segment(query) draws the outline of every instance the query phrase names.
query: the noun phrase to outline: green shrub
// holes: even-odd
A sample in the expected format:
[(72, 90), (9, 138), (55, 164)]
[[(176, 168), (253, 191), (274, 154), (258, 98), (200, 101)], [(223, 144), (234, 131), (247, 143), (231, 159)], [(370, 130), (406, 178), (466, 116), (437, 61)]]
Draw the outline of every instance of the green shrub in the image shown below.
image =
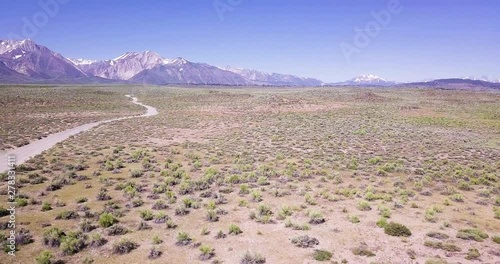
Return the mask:
[(110, 213), (104, 213), (100, 215), (99, 220), (99, 225), (102, 227), (106, 228), (111, 226), (117, 223), (119, 221)]
[(10, 215), (10, 211), (5, 208), (0, 206), (0, 217), (1, 217), (5, 216)]
[(384, 229), (385, 233), (391, 236), (396, 236), (401, 237), (399, 236), (408, 237), (412, 235), (412, 234), (410, 230), (405, 226), (401, 224), (392, 222), (386, 225), (385, 225)]
[(308, 193), (306, 194), (305, 195), (305, 200), (307, 204), (312, 205), (316, 205), (317, 203), (313, 197)]
[(199, 248), (199, 249), (201, 252), (200, 259), (203, 260), (207, 260), (211, 258), (215, 255), (214, 250), (213, 248), (207, 245), (201, 245)]
[(438, 212), (435, 207), (430, 207), (432, 208), (428, 208), (425, 213), (425, 219), (429, 222), (433, 223), (437, 222), (438, 218), (437, 219), (437, 214)]
[(315, 250), (315, 251), (313, 256), (315, 260), (320, 261), (326, 261), (331, 259), (332, 257), (332, 253), (328, 251), (324, 250)]
[(77, 232), (71, 232), (66, 236), (62, 238), (60, 247), (64, 255), (72, 255), (77, 253), (81, 251), (86, 245), (85, 241), (86, 241), (87, 237), (81, 233)]
[(120, 240), (114, 244), (113, 243), (112, 252), (115, 254), (125, 254), (130, 252), (135, 249), (139, 247), (139, 245), (127, 239), (122, 239)]
[(396, 171), (397, 167), (397, 164), (395, 163), (387, 163), (379, 167), (379, 169), (385, 172), (392, 172)]
[(322, 214), (321, 213), (316, 211), (313, 211), (309, 213), (310, 220), (309, 221), (310, 224), (320, 224), (325, 222), (326, 221)]
[(459, 202), (464, 202), (464, 196), (461, 194), (458, 193), (451, 195), (450, 198), (452, 201)]
[(219, 220), (219, 216), (217, 215), (215, 210), (207, 210), (206, 217), (205, 217), (207, 221), (212, 222), (217, 222)]
[(173, 229), (177, 227), (177, 224), (174, 223), (172, 219), (168, 219), (166, 222), (166, 227), (169, 229)]
[(47, 211), (52, 210), (51, 204), (47, 202), (44, 202), (41, 209), (43, 211)]
[(63, 219), (61, 220), (65, 220), (74, 219), (78, 217), (78, 214), (74, 211), (65, 211), (67, 210), (60, 212), (56, 217), (55, 219), (58, 220)]
[(45, 250), (41, 252), (35, 259), (37, 263), (38, 264), (52, 264), (53, 262), (53, 255), (50, 251), (46, 250)]
[(15, 201), (17, 205), (17, 206), (22, 207), (27, 206), (28, 204), (28, 199), (24, 198), (16, 198)]
[(192, 238), (190, 237), (188, 233), (184, 232), (179, 232), (176, 239), (178, 239), (177, 240), (176, 244), (182, 246), (190, 244), (192, 242)]
[(467, 256), (465, 258), (468, 260), (475, 260), (479, 258), (480, 256), (479, 250), (475, 248), (470, 248), (468, 251)]
[(206, 235), (210, 234), (210, 232), (207, 227), (203, 227), (201, 233), (201, 235)]
[(229, 234), (237, 235), (242, 233), (243, 232), (237, 225), (233, 224), (231, 224), (229, 228)]
[(152, 242), (155, 246), (156, 245), (163, 243), (163, 240), (158, 236), (154, 236), (152, 240)]
[(386, 206), (382, 205), (378, 207), (379, 214), (383, 217), (386, 218), (390, 218), (391, 214), (391, 212), (389, 208)]
[(90, 220), (86, 219), (82, 220), (79, 225), (81, 230), (86, 233), (91, 231), (95, 229), (97, 227), (95, 226), (94, 226)]
[(95, 233), (91, 235), (91, 240), (89, 244), (92, 247), (98, 247), (102, 246), (107, 243), (107, 240), (105, 238), (104, 239), (100, 233)]
[(286, 219), (287, 217), (292, 215), (293, 213), (292, 209), (288, 206), (283, 206), (278, 212), (278, 216), (277, 218), (281, 220)]
[(226, 237), (226, 234), (221, 230), (219, 230), (215, 237), (217, 239), (221, 239)]
[[(131, 201), (133, 207), (139, 207), (143, 205), (144, 203), (145, 202), (141, 199), (134, 199), (136, 200), (132, 200), (132, 203)], [(160, 201), (158, 202), (162, 202), (164, 201)], [(167, 207), (163, 208), (163, 209), (167, 209), (165, 208)]]
[(65, 233), (61, 230), (55, 227), (52, 227), (44, 232), (43, 237), (43, 243), (46, 245), (53, 247), (58, 247), (60, 244), (61, 240), (65, 235)]
[(147, 210), (143, 210), (139, 212), (140, 214), (140, 216), (143, 220), (148, 221), (152, 220), (154, 218), (154, 214), (149, 210), (145, 209)]
[(255, 190), (254, 191), (253, 190), (251, 194), (252, 198), (252, 199), (254, 202), (258, 202), (262, 201), (262, 195), (259, 191)]
[(432, 241), (425, 241), (424, 244), (424, 246), (431, 247), (431, 248), (440, 249), (451, 252), (460, 252), (461, 250), (459, 247), (453, 244), (447, 243), (443, 243), (439, 241), (438, 242)]
[(359, 201), (357, 207), (360, 211), (367, 211), (371, 210), (371, 208), (370, 204), (366, 201), (362, 200), (363, 201)]
[(385, 228), (385, 227), (388, 223), (386, 218), (383, 217), (381, 218), (377, 221), (376, 225), (381, 228)]
[(450, 238), (449, 237), (449, 236), (443, 233), (437, 232), (430, 232), (426, 234), (428, 236), (432, 238), (438, 239), (442, 240)]
[(461, 229), (463, 230), (459, 230), (456, 237), (459, 238), (466, 240), (474, 240), (480, 242), (485, 241), (483, 240), (489, 237), (489, 236), (481, 230), (479, 229)]
[(142, 177), (144, 173), (143, 172), (142, 170), (136, 169), (135, 170), (131, 170), (130, 172), (130, 176), (133, 178), (137, 178)]
[(495, 243), (500, 244), (500, 236), (493, 236), (492, 239)]
[(425, 264), (448, 264), (448, 262), (446, 260), (438, 258), (434, 258), (426, 260)]
[(371, 257), (376, 256), (374, 255), (376, 254), (371, 251), (365, 246), (360, 246), (355, 248), (354, 248), (351, 250), (354, 255), (361, 256)]
[(259, 205), (257, 210), (258, 214), (258, 215), (263, 216), (269, 216), (273, 214), (273, 213), (270, 206), (262, 204), (263, 205)]
[(349, 216), (349, 221), (352, 223), (359, 223), (360, 221), (359, 217), (356, 215), (351, 215), (353, 216)]
[(374, 158), (370, 158), (368, 162), (370, 163), (368, 164), (374, 165), (378, 164), (382, 159), (379, 157), (372, 157)]
[(250, 193), (249, 186), (246, 184), (242, 184), (241, 183), (240, 188), (239, 194), (244, 195), (244, 194), (248, 194)]
[(258, 178), (257, 183), (257, 184), (262, 186), (265, 185), (269, 185), (268, 178), (264, 176), (262, 176)]

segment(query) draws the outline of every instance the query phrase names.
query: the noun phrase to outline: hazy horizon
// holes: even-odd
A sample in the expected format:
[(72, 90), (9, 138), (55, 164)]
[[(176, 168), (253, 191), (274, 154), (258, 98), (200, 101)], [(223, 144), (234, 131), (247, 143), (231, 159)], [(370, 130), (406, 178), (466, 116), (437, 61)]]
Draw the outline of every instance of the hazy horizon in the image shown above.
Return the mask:
[[(316, 78), (326, 82), (341, 82), (361, 74), (373, 74), (392, 81), (418, 81), (436, 78), (469, 77), (499, 79), (498, 64), (500, 52), (496, 45), (500, 40), (499, 32), (500, 26), (496, 21), (500, 3), (492, 1), (461, 1), (459, 5), (454, 1), (431, 2), (427, 1), (360, 1), (353, 3), (346, 1), (305, 3), (301, 1), (232, 1), (218, 0), (212, 1), (150, 2), (147, 6), (139, 2), (121, 6), (119, 1), (59, 1), (56, 9), (53, 4), (55, 0), (42, 1), (4, 2), (0, 39), (15, 37), (29, 38), (67, 57), (98, 60), (113, 59), (126, 52), (151, 50), (167, 58), (182, 57), (195, 62), (203, 62), (218, 66), (230, 66)], [(46, 13), (46, 17), (40, 16), (40, 12)]]

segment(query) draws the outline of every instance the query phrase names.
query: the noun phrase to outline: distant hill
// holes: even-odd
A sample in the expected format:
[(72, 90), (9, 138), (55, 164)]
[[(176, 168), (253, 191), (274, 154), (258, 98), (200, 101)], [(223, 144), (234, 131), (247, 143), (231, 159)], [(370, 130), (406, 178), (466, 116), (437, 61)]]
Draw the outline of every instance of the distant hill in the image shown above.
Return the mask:
[(477, 80), (454, 78), (449, 79), (438, 79), (426, 82), (417, 82), (401, 84), (398, 86), (411, 87), (426, 87), (430, 88), (453, 89), (463, 89), (467, 90), (490, 89), (496, 89), (494, 90), (500, 89), (500, 83), (495, 83), (481, 80)]

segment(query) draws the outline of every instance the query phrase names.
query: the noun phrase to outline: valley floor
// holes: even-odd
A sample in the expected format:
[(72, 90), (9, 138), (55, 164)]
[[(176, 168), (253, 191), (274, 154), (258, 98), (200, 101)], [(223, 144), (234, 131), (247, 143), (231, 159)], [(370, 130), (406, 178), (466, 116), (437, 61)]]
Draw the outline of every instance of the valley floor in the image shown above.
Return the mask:
[[(1, 119), (25, 139), (32, 137), (31, 128), (22, 125), (30, 122), (33, 113), (50, 111), (53, 117), (66, 116), (77, 98), (86, 98), (81, 105), (83, 116), (71, 125), (87, 120), (93, 110), (98, 118), (142, 112), (141, 107), (127, 106), (126, 94), (133, 94), (142, 102), (158, 109), (159, 115), (119, 121), (100, 126), (65, 141), (17, 168), (19, 193), (17, 214), (19, 251), (7, 263), (29, 263), (62, 260), (67, 263), (265, 263), (310, 263), (414, 263), (498, 263), (500, 256), (500, 98), (499, 92), (457, 91), (424, 89), (313, 88), (199, 88), (118, 86), (114, 87), (44, 87), (44, 94), (56, 94), (65, 105), (46, 107), (44, 96), (33, 96), (33, 87), (8, 87), (9, 98), (21, 100), (14, 104), (16, 115), (2, 114)], [(7, 186), (4, 180), (0, 187), (0, 207), (7, 208)], [(6, 236), (8, 216), (0, 208), (0, 232)], [(20, 138), (10, 138), (3, 146), (14, 145)], [(58, 122), (47, 116), (44, 123)], [(36, 111), (30, 110), (29, 104), (37, 105)]]

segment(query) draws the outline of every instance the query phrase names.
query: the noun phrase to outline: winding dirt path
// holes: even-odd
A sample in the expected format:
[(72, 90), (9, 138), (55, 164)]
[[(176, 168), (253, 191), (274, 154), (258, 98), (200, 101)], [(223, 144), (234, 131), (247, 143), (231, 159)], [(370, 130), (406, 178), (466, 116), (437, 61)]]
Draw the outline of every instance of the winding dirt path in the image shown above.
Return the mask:
[(19, 165), (25, 162), (32, 157), (42, 153), (44, 151), (49, 149), (59, 142), (63, 141), (72, 136), (95, 127), (99, 125), (116, 121), (139, 117), (144, 117), (153, 116), (158, 114), (157, 109), (151, 106), (145, 105), (139, 102), (137, 98), (130, 95), (125, 95), (132, 99), (132, 103), (145, 107), (148, 110), (144, 114), (136, 116), (130, 116), (95, 122), (86, 124), (57, 133), (51, 134), (44, 138), (30, 143), (30, 144), (17, 148), (8, 150), (0, 153), (0, 172), (7, 171), (9, 168), (7, 163), (9, 156), (16, 156), (16, 165)]

